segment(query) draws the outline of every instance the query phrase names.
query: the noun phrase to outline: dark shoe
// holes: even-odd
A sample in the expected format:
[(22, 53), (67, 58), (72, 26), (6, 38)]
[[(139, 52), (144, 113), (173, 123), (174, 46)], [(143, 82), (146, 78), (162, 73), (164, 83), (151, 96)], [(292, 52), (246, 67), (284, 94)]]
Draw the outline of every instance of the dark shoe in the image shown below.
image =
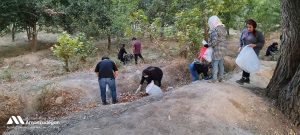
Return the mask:
[(202, 78), (205, 80), (209, 80), (212, 79), (211, 75), (210, 77), (206, 77)]
[(112, 104), (114, 104), (118, 103), (118, 101), (112, 101)]
[(102, 102), (102, 105), (108, 105), (108, 103), (106, 102)]
[(244, 83), (246, 83), (250, 84), (250, 79), (249, 78), (245, 78)]
[(250, 83), (250, 79), (245, 77), (240, 78), (242, 79), (235, 81), (241, 85), (243, 85), (245, 83)]
[(224, 82), (224, 80), (222, 79), (217, 80), (220, 82)]
[(240, 84), (241, 85), (245, 84), (244, 83), (244, 78), (240, 78), (242, 79), (236, 81), (236, 83)]

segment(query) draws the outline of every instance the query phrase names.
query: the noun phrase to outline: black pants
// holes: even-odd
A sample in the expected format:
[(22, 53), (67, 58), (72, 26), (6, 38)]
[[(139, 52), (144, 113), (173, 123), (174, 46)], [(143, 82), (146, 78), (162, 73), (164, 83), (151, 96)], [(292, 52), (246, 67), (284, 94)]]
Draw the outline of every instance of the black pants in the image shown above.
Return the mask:
[(119, 59), (125, 66), (125, 58), (123, 57), (119, 57)]
[(207, 64), (198, 63), (194, 63), (194, 67), (197, 71), (198, 75), (199, 74), (203, 73), (204, 77), (208, 77), (208, 71), (209, 69)]
[(243, 71), (242, 77), (250, 78), (248, 77), (250, 77), (250, 73)]
[(135, 58), (135, 64), (137, 64), (138, 57), (140, 57), (144, 62), (144, 60), (141, 54), (134, 54)]

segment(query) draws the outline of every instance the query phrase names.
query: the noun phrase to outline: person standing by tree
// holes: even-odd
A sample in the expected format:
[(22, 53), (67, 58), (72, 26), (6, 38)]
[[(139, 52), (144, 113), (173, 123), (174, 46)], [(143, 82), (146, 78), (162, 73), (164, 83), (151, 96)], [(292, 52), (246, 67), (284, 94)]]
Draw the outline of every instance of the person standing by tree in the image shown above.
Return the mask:
[[(221, 20), (216, 16), (211, 16), (208, 21), (208, 24), (210, 28), (210, 35), (208, 45), (212, 47), (213, 49), (212, 61), (213, 71), (213, 77), (211, 81), (208, 82), (213, 83), (214, 83), (218, 81), (221, 82), (223, 81), (224, 69), (224, 59), (226, 51), (226, 44), (225, 42), (227, 33), (224, 24), (222, 24)], [(218, 79), (218, 75), (219, 73), (219, 77)]]
[(137, 64), (138, 58), (139, 56), (142, 60), (143, 62), (144, 60), (141, 54), (141, 49), (142, 51), (141, 46), (141, 42), (134, 37), (132, 38), (133, 52), (135, 59), (135, 64)]
[(102, 57), (102, 59), (97, 65), (95, 69), (95, 73), (97, 74), (98, 78), (99, 85), (100, 87), (102, 103), (103, 105), (107, 105), (108, 104), (106, 100), (106, 85), (108, 85), (111, 91), (112, 98), (112, 102), (113, 104), (117, 103), (117, 97), (116, 88), (115, 79), (118, 75), (118, 70), (116, 64), (107, 57)]
[[(240, 44), (239, 51), (241, 51), (243, 47), (248, 46), (253, 48), (257, 56), (259, 56), (260, 50), (263, 48), (265, 41), (263, 34), (259, 31), (256, 30), (257, 24), (253, 19), (250, 19), (246, 21), (246, 26), (247, 28), (242, 31), (240, 39)], [(250, 73), (243, 71), (242, 77), (241, 79), (236, 81), (238, 83), (242, 85), (245, 83), (250, 83)]]

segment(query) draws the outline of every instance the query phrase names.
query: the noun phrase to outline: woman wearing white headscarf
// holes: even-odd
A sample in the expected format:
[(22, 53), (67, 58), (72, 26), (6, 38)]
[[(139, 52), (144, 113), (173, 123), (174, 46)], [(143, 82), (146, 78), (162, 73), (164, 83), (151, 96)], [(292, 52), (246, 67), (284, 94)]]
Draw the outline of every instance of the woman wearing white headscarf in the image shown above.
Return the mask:
[[(210, 34), (208, 44), (210, 46), (213, 48), (212, 60), (213, 72), (213, 76), (212, 81), (210, 81), (208, 82), (214, 83), (218, 81), (221, 82), (223, 81), (224, 69), (224, 58), (226, 51), (226, 42), (225, 44), (226, 38), (226, 30), (224, 24), (222, 24), (221, 20), (216, 16), (211, 16), (208, 21), (208, 23), (210, 30)], [(219, 73), (219, 77), (218, 79), (218, 75)]]

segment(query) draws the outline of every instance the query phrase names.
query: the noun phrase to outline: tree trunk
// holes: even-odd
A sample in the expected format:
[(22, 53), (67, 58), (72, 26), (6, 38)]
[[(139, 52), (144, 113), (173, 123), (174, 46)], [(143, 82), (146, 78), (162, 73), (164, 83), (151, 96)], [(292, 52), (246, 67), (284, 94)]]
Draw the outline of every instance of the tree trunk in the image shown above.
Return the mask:
[(108, 50), (112, 49), (111, 48), (111, 35), (109, 34), (107, 35), (108, 43)]
[(162, 17), (161, 21), (162, 19), (160, 30), (160, 40), (163, 40), (164, 38), (164, 22)]
[(153, 42), (153, 38), (152, 34), (149, 35), (150, 41), (152, 44)]
[(32, 37), (31, 44), (31, 51), (35, 52), (37, 49), (37, 25), (34, 25), (32, 29), (32, 34), (31, 32)]
[(227, 32), (228, 37), (230, 34), (229, 29), (231, 29), (227, 26), (226, 28)]
[(207, 24), (205, 24), (204, 27), (204, 38), (207, 42), (208, 40), (209, 30)]
[(31, 36), (32, 38), (31, 33), (31, 28), (29, 27), (27, 27), (26, 30), (28, 41), (31, 41)]
[(282, 40), (281, 55), (279, 59), (275, 70), (272, 78), (267, 88), (267, 96), (271, 97), (271, 98), (275, 99), (276, 103), (280, 110), (292, 120), (296, 125), (300, 125), (300, 52), (300, 30), (299, 32), (300, 26), (299, 24), (300, 20), (300, 0), (281, 0), (281, 9), (282, 29), (283, 38)]
[(67, 58), (65, 58), (65, 64), (64, 68), (66, 72), (70, 72), (69, 65), (69, 59)]
[(16, 31), (15, 24), (14, 22), (12, 25), (12, 42), (16, 41), (15, 40), (15, 35)]

